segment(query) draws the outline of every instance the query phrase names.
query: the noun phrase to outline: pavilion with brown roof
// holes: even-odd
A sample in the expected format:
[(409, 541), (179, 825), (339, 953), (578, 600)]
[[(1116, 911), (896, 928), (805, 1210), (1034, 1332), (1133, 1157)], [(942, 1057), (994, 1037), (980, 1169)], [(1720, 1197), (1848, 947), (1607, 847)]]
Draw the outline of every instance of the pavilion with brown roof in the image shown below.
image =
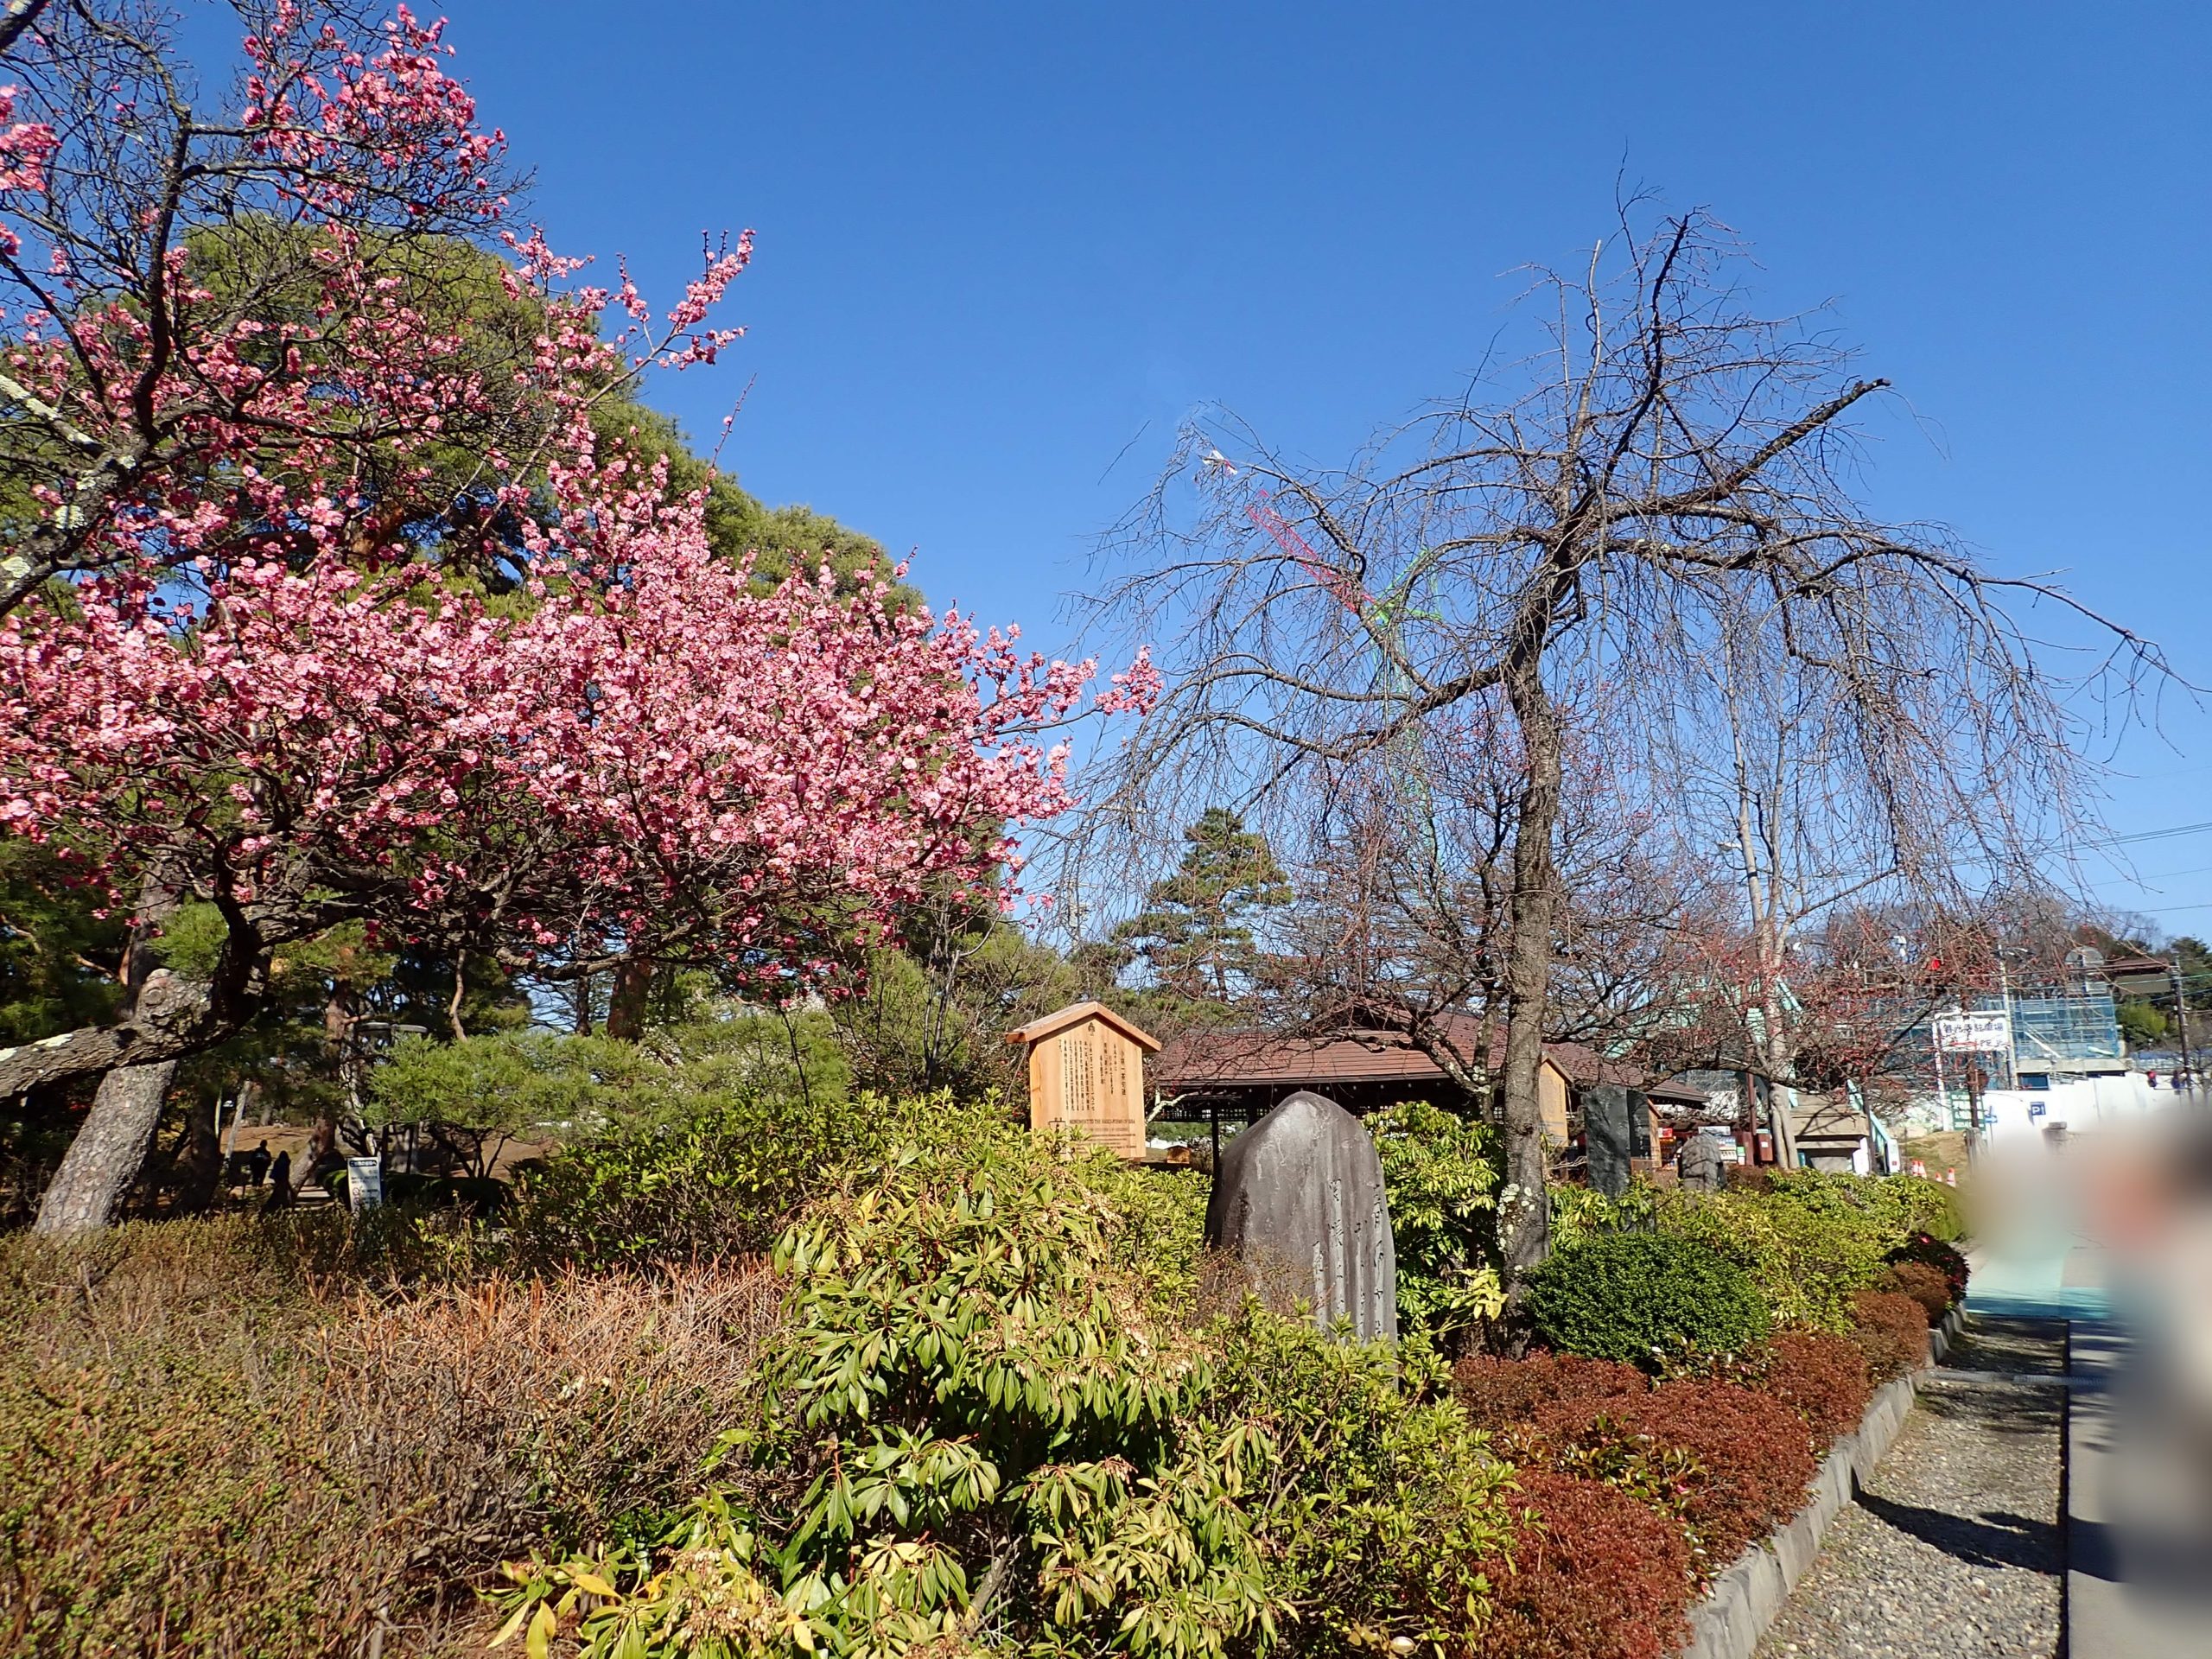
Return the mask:
[[(1495, 1117), (1495, 1101), (1473, 1101), (1400, 1031), (1354, 1029), (1316, 1036), (1251, 1031), (1200, 1030), (1170, 1041), (1153, 1060), (1151, 1081), (1155, 1117), (1172, 1116), (1179, 1121), (1250, 1122), (1294, 1093), (1310, 1089), (1359, 1114), (1409, 1100), (1424, 1100), (1445, 1109)], [(1584, 1044), (1546, 1043), (1537, 1090), (1545, 1130), (1558, 1146), (1572, 1148), (1581, 1133), (1581, 1091), (1599, 1084), (1631, 1090), (1631, 1140), (1639, 1157), (1652, 1157), (1657, 1127), (1649, 1103), (1701, 1104), (1704, 1096), (1692, 1088), (1648, 1084), (1641, 1070), (1605, 1058)], [(1459, 1053), (1471, 1053), (1482, 1034), (1473, 1016), (1451, 1014), (1446, 1033)], [(1486, 1058), (1493, 1075), (1503, 1060), (1503, 1033), (1492, 1032)]]

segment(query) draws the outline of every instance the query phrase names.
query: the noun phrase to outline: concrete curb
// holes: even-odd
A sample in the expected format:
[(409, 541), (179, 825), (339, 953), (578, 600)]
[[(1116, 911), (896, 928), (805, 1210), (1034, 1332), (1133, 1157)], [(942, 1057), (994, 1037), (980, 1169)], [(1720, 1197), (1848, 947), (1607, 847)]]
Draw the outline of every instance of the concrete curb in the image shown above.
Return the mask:
[[(1686, 1659), (1750, 1659), (1791, 1589), (1813, 1561), (1827, 1529), (1891, 1447), (1915, 1398), (1915, 1377), (1908, 1376), (1886, 1383), (1872, 1399), (1856, 1431), (1837, 1440), (1815, 1476), (1810, 1501), (1789, 1524), (1747, 1550), (1714, 1580), (1706, 1597), (1690, 1612), (1692, 1639), (1682, 1652)], [(1931, 1364), (1942, 1363), (1964, 1323), (1963, 1306), (1954, 1308), (1931, 1333)]]

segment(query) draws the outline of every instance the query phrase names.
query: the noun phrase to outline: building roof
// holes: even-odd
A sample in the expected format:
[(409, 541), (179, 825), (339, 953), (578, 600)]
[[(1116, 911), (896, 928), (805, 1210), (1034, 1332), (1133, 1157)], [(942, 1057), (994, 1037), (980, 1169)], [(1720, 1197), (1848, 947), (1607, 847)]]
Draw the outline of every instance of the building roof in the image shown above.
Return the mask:
[(1086, 1001), (1069, 1006), (1007, 1033), (1005, 1040), (1010, 1044), (1033, 1045), (1085, 1020), (1096, 1019), (1139, 1045), (1148, 1053), (1160, 1052), (1162, 1043), (1100, 1001)]
[(2100, 971), (2107, 982), (2122, 990), (2140, 994), (2158, 995), (2170, 989), (2172, 964), (2164, 959), (2136, 954), (2122, 954), (2106, 957)]
[(1809, 1141), (1861, 1141), (1868, 1134), (1865, 1114), (1851, 1106), (1847, 1098), (1799, 1092), (1789, 1114), (1794, 1137), (1801, 1143)]
[[(1197, 1032), (1177, 1039), (1166, 1046), (1154, 1065), (1155, 1086), (1179, 1093), (1202, 1091), (1208, 1088), (1403, 1083), (1444, 1083), (1443, 1071), (1401, 1033), (1368, 1029), (1315, 1037), (1249, 1030)], [(1544, 1059), (1569, 1083), (1641, 1085), (1642, 1073), (1604, 1058), (1585, 1045), (1549, 1042), (1544, 1046)], [(1446, 1016), (1458, 1029), (1446, 1031), (1459, 1052), (1469, 1053), (1481, 1037), (1479, 1023), (1468, 1015)], [(1503, 1033), (1492, 1033), (1488, 1061), (1493, 1070), (1503, 1062)]]

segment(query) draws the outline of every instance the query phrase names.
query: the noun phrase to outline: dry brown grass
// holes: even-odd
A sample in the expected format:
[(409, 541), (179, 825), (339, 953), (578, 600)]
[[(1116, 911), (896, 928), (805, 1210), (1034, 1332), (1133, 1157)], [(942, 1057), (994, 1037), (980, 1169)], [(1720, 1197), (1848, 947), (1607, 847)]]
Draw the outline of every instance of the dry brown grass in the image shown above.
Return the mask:
[(764, 1268), (699, 1267), (646, 1277), (568, 1274), (549, 1281), (498, 1278), (390, 1305), (365, 1299), (320, 1335), (336, 1457), (353, 1478), (377, 1524), (410, 1539), (410, 1560), (468, 1579), (534, 1548), (575, 1547), (599, 1535), (626, 1514), (665, 1503), (689, 1487), (721, 1431), (745, 1412), (749, 1376), (779, 1314), (778, 1287)]
[(778, 1319), (774, 1282), (759, 1266), (702, 1267), (655, 1276), (569, 1275), (541, 1281), (499, 1279), (402, 1294), (319, 1276), (340, 1255), (320, 1233), (235, 1218), (137, 1225), (66, 1247), (22, 1237), (0, 1242), (0, 1656), (385, 1655), (456, 1651), (485, 1632), (474, 1586), (501, 1558), (587, 1542), (627, 1512), (681, 1503), (721, 1430), (747, 1416), (752, 1363)]

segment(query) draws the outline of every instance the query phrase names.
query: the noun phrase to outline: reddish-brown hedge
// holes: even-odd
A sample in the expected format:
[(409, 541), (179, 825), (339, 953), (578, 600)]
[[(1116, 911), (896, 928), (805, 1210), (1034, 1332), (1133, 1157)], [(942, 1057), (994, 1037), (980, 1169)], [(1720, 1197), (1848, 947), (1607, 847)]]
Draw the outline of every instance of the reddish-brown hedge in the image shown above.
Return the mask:
[(1484, 1563), (1496, 1594), (1494, 1614), (1468, 1649), (1471, 1659), (1665, 1659), (1682, 1648), (1689, 1635), (1685, 1611), (1694, 1589), (1688, 1547), (1676, 1524), (1605, 1484), (1538, 1470), (1522, 1470), (1518, 1478), (1525, 1502), (1536, 1514), (1537, 1524), (1522, 1533), (1510, 1568), (1501, 1560)]
[(1948, 1312), (1953, 1298), (1950, 1285), (1944, 1274), (1934, 1266), (1906, 1260), (1892, 1264), (1887, 1270), (1879, 1288), (1909, 1296), (1923, 1308), (1930, 1325), (1940, 1322)]
[(1816, 1454), (1824, 1453), (1827, 1443), (1856, 1429), (1872, 1394), (1864, 1352), (1848, 1337), (1823, 1332), (1792, 1332), (1777, 1334), (1770, 1344), (1760, 1385), (1800, 1415), (1813, 1435)]
[(1967, 1260), (1955, 1244), (1939, 1239), (1926, 1232), (1916, 1233), (1888, 1255), (1891, 1262), (1913, 1262), (1935, 1268), (1946, 1279), (1953, 1304), (1963, 1299), (1967, 1289), (1969, 1269)]
[(1499, 1431), (1535, 1423), (1557, 1421), (1563, 1411), (1568, 1421), (1581, 1421), (1588, 1413), (1621, 1397), (1647, 1393), (1650, 1385), (1643, 1372), (1631, 1365), (1566, 1354), (1540, 1353), (1518, 1361), (1476, 1356), (1460, 1360), (1452, 1371), (1456, 1398), (1477, 1427)]
[(1723, 1569), (1745, 1545), (1791, 1519), (1802, 1504), (1816, 1465), (1804, 1421), (1792, 1408), (1777, 1398), (1739, 1385), (1714, 1380), (1687, 1378), (1662, 1384), (1642, 1396), (1620, 1396), (1590, 1414), (1582, 1433), (1555, 1429), (1562, 1441), (1578, 1442), (1586, 1435), (1623, 1433), (1647, 1437), (1653, 1445), (1688, 1452), (1694, 1465), (1681, 1484), (1681, 1513), (1690, 1526), (1701, 1573)]
[(1925, 1364), (1929, 1356), (1929, 1324), (1926, 1310), (1911, 1297), (1894, 1291), (1866, 1290), (1854, 1293), (1851, 1300), (1852, 1336), (1866, 1354), (1869, 1375), (1878, 1382), (1885, 1382)]

